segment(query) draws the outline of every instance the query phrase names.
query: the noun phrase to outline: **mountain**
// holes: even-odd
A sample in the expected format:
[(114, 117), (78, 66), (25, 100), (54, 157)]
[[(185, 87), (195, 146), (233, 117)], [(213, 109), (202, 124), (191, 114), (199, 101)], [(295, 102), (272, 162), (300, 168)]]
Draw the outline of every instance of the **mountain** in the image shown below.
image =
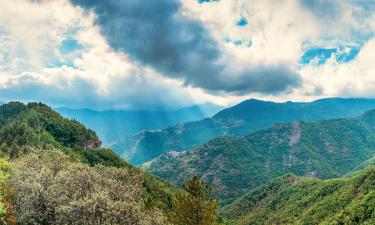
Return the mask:
[(50, 152), (54, 150), (61, 151), (70, 158), (70, 161), (78, 162), (92, 166), (99, 165), (108, 167), (129, 168), (142, 175), (143, 183), (143, 187), (147, 192), (146, 198), (152, 199), (154, 204), (163, 209), (169, 208), (171, 204), (172, 195), (174, 188), (158, 178), (150, 174), (132, 166), (109, 149), (100, 148), (101, 142), (95, 132), (87, 128), (78, 121), (64, 118), (50, 107), (41, 103), (30, 103), (26, 105), (18, 102), (11, 102), (4, 105), (0, 106), (0, 156), (14, 160), (24, 157), (31, 153)]
[(128, 159), (132, 163), (137, 164), (141, 164), (154, 158), (165, 152), (172, 151), (182, 151), (194, 148), (216, 137), (227, 135), (241, 136), (270, 126), (275, 123), (296, 121), (294, 120), (315, 121), (325, 119), (351, 117), (358, 116), (371, 109), (375, 109), (375, 99), (350, 99), (332, 98), (330, 99), (323, 99), (308, 103), (292, 102), (279, 103), (263, 101), (253, 99), (245, 101), (233, 107), (223, 110), (211, 117), (198, 121), (181, 124), (160, 130), (153, 130), (141, 132), (131, 138), (127, 138), (111, 146), (114, 150)]
[(161, 110), (157, 111), (137, 111), (115, 110), (97, 111), (89, 109), (56, 108), (55, 110), (65, 117), (75, 119), (81, 122), (93, 130), (97, 132), (102, 141), (106, 145), (124, 138), (124, 137), (133, 135), (143, 130), (155, 129), (159, 129), (188, 121), (197, 120), (211, 116), (222, 109), (223, 107), (215, 104), (207, 103), (206, 104), (196, 105), (172, 111)]
[(69, 148), (75, 150), (98, 148), (102, 144), (94, 131), (87, 129), (80, 123), (78, 121), (65, 119), (55, 112), (49, 107), (40, 103), (30, 103), (27, 105), (17, 102), (12, 102), (7, 104), (0, 106), (0, 136), (1, 150), (5, 151), (12, 157), (16, 157), (26, 151), (25, 147), (43, 147), (49, 145), (51, 145), (57, 148)]
[(258, 188), (249, 192), (231, 204), (225, 207), (221, 211), (221, 216), (228, 219), (237, 225), (260, 224), (303, 224), (307, 225), (322, 224), (375, 224), (375, 169), (374, 168), (362, 172), (358, 175), (348, 178), (322, 180), (311, 178), (300, 177), (290, 174), (277, 178)]
[(215, 195), (227, 200), (241, 195), (251, 188), (256, 187), (278, 176), (288, 173), (293, 173), (300, 176), (318, 177), (325, 179), (343, 176), (374, 156), (375, 152), (375, 110), (368, 112), (357, 118), (334, 119), (315, 122), (304, 122), (300, 121), (282, 124), (277, 124), (271, 127), (240, 138), (227, 136), (217, 138), (193, 150), (181, 152), (169, 152), (143, 165), (147, 170), (173, 183), (178, 184), (193, 174), (197, 175), (213, 187)]

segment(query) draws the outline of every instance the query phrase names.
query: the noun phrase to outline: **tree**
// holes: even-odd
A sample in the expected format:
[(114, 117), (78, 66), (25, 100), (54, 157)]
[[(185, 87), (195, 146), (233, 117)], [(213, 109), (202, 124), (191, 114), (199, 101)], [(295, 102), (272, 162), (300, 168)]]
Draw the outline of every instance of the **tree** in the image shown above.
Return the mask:
[(216, 224), (217, 216), (218, 200), (210, 198), (211, 189), (202, 182), (197, 176), (194, 176), (182, 186), (185, 192), (178, 193), (176, 196), (176, 200), (174, 204), (174, 209), (171, 215), (171, 222), (176, 225), (212, 225)]
[(143, 178), (139, 171), (131, 168), (119, 168), (99, 166), (91, 167), (87, 165), (75, 162), (70, 162), (67, 156), (57, 150), (49, 152), (43, 152), (38, 155), (31, 153), (17, 162), (13, 176), (10, 180), (10, 184), (14, 189), (15, 213), (20, 224), (29, 224), (42, 225), (46, 224), (79, 225), (120, 225), (124, 224), (139, 225), (164, 225), (168, 224), (165, 217), (159, 209), (145, 206), (145, 193), (142, 185)]
[(3, 158), (0, 158), (0, 220), (3, 224), (5, 222), (7, 214), (7, 209), (5, 199), (6, 195), (5, 190), (5, 185), (10, 175), (13, 168), (11, 163), (7, 160)]

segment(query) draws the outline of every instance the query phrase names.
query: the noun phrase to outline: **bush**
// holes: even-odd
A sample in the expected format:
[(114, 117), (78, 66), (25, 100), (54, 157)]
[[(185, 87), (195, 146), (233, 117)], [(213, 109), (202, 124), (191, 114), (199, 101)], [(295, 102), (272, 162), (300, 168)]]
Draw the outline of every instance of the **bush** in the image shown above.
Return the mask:
[(132, 169), (99, 166), (93, 167), (83, 164), (69, 162), (66, 156), (56, 150), (49, 153), (44, 152), (42, 155), (30, 154), (18, 162), (15, 168), (14, 176), (11, 178), (10, 183), (14, 189), (15, 213), (18, 219), (21, 224), (118, 224), (150, 225), (148, 224), (161, 225), (167, 223), (162, 213), (158, 210), (152, 207), (145, 207), (145, 194), (142, 188), (143, 177), (139, 173)]

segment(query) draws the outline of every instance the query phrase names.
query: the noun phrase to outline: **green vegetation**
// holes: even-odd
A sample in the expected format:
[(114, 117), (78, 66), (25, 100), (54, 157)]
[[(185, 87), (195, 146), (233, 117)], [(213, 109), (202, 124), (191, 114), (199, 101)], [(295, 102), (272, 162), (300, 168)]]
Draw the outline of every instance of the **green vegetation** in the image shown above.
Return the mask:
[(218, 205), (218, 200), (210, 198), (211, 189), (205, 185), (202, 181), (199, 180), (197, 176), (194, 176), (184, 184), (183, 188), (186, 192), (177, 193), (176, 198), (171, 216), (171, 220), (173, 224), (178, 225), (215, 225), (217, 220), (217, 216), (216, 216)]
[[(95, 133), (76, 121), (63, 118), (49, 107), (39, 103), (31, 103), (27, 105), (16, 102), (0, 106), (0, 154), (4, 157), (8, 157), (15, 161), (15, 169), (13, 174), (9, 169), (12, 164), (6, 160), (0, 161), (0, 212), (3, 223), (12, 224), (124, 224), (152, 224), (168, 224), (165, 219), (171, 208), (174, 194), (177, 190), (160, 179), (138, 168), (132, 166), (109, 149), (100, 148), (100, 141)], [(10, 182), (6, 181), (11, 174)], [(79, 193), (86, 193), (82, 197)]]
[(21, 159), (16, 165), (14, 174), (10, 180), (10, 184), (14, 189), (15, 216), (21, 224), (78, 224), (122, 224), (147, 225), (151, 224), (160, 225), (167, 224), (166, 219), (161, 211), (154, 207), (146, 206), (146, 194), (142, 186), (143, 181), (142, 174), (136, 169), (131, 169), (99, 166), (91, 167), (85, 164), (70, 162), (68, 157), (59, 151), (42, 152), (38, 155), (32, 153)]
[(13, 169), (13, 167), (11, 163), (5, 159), (4, 158), (0, 158), (0, 220), (3, 221), (4, 221), (6, 213), (6, 205), (4, 200), (5, 196), (4, 197), (5, 193), (5, 186), (8, 179)]
[[(276, 125), (241, 138), (228, 136), (215, 139), (204, 145), (191, 151), (163, 155), (145, 166), (162, 177), (178, 183), (185, 182), (182, 189), (177, 189), (155, 176), (129, 164), (109, 149), (101, 148), (97, 135), (75, 120), (65, 119), (45, 105), (39, 103), (23, 104), (14, 102), (0, 107), (0, 218), (2, 223), (10, 225), (23, 224), (117, 224), (152, 225), (278, 224), (375, 224), (375, 169), (361, 170), (374, 164), (375, 142), (375, 111), (370, 111), (355, 119), (339, 119), (316, 122), (297, 122)], [(224, 206), (217, 217), (218, 203), (217, 196), (224, 197)], [(356, 173), (352, 177), (324, 180), (312, 177), (328, 178), (343, 176)], [(290, 172), (304, 177), (289, 174), (274, 178)], [(234, 201), (235, 196), (243, 196)], [(209, 188), (205, 182), (214, 188)]]
[(230, 220), (239, 225), (258, 224), (304, 224), (308, 225), (319, 224), (335, 225), (344, 224), (375, 224), (375, 169), (370, 169), (354, 177), (325, 180), (321, 180), (313, 178), (298, 177), (290, 174), (277, 178), (258, 188), (251, 191), (231, 204), (221, 209), (221, 216)]
[(343, 176), (374, 156), (375, 152), (375, 135), (374, 131), (375, 111), (370, 111), (357, 119), (341, 119), (325, 120), (317, 122), (296, 122), (285, 124), (278, 124), (270, 128), (262, 130), (241, 138), (231, 137), (223, 137), (215, 139), (200, 147), (177, 156), (168, 154), (163, 155), (144, 165), (147, 170), (175, 184), (180, 184), (194, 173), (213, 188), (214, 195), (226, 200), (241, 196), (248, 190), (256, 187), (274, 178), (287, 173), (291, 173), (301, 176), (319, 177), (324, 179)]
[(40, 103), (31, 103), (27, 105), (23, 105), (22, 103), (13, 102), (0, 107), (0, 144), (1, 142), (0, 150), (8, 154), (11, 158), (15, 158), (23, 153), (27, 153), (30, 147), (40, 147), (53, 146), (68, 151), (69, 148), (78, 152), (79, 150), (96, 148), (100, 146), (100, 141), (95, 133), (91, 130), (87, 129), (80, 123), (78, 121), (65, 119), (55, 112), (49, 107)]
[(138, 165), (151, 160), (166, 152), (173, 151), (182, 151), (192, 149), (209, 141), (214, 138), (225, 135), (237, 136), (246, 135), (252, 132), (269, 127), (276, 123), (289, 122), (300, 120), (307, 121), (315, 121), (324, 119), (343, 118), (354, 117), (359, 116), (369, 110), (375, 109), (375, 101), (370, 99), (343, 99), (333, 98), (331, 99), (323, 99), (308, 103), (289, 102), (279, 103), (262, 101), (251, 99), (230, 108), (223, 110), (212, 117), (203, 120), (181, 124), (161, 130), (151, 131), (145, 131), (131, 138), (127, 138), (112, 146), (114, 150), (122, 155), (126, 155), (131, 163)]

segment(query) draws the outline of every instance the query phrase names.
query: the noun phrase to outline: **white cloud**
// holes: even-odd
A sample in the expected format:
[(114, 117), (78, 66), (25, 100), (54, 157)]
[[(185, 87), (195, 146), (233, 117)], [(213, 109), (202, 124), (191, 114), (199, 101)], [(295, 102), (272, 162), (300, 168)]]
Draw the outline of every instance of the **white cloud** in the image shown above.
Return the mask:
[[(318, 25), (314, 18), (305, 12), (297, 1), (258, 1), (224, 0), (202, 4), (194, 0), (182, 1), (184, 6), (184, 15), (199, 19), (208, 27), (212, 35), (221, 43), (228, 54), (240, 61), (242, 65), (247, 64), (260, 64), (271, 65), (281, 63), (296, 65), (301, 55), (303, 42), (317, 37), (319, 33)], [(226, 38), (237, 40), (251, 40), (253, 45), (249, 48), (239, 48), (231, 44), (224, 43)], [(248, 19), (248, 25), (239, 27), (235, 24), (242, 16)]]
[[(250, 97), (281, 101), (286, 100), (310, 100), (314, 98), (340, 96), (375, 97), (375, 65), (372, 60), (375, 50), (375, 39), (371, 36), (375, 29), (375, 12), (350, 1), (329, 1), (334, 7), (328, 8), (325, 1), (314, 1), (322, 4), (309, 5), (309, 1), (286, 0), (282, 1), (224, 0), (201, 4), (194, 0), (182, 0), (182, 15), (202, 22), (212, 36), (218, 43), (223, 55), (222, 59), (228, 64), (227, 71), (240, 71), (247, 68), (268, 67), (282, 65), (298, 73), (302, 80), (301, 86), (278, 94), (246, 93), (239, 96), (235, 94), (223, 92), (207, 93), (204, 89), (185, 86), (182, 81), (169, 78), (149, 67), (145, 67), (124, 53), (114, 51), (100, 33), (100, 28), (94, 25), (95, 14), (83, 12), (81, 8), (72, 6), (68, 0), (43, 0), (39, 1), (19, 0), (2, 0), (0, 6), (0, 100), (37, 100), (56, 105), (67, 105), (77, 107), (110, 108), (114, 107), (141, 108), (182, 106), (196, 102), (212, 101), (221, 104), (231, 104)], [(334, 55), (324, 64), (299, 65), (301, 55), (312, 46), (343, 46), (354, 42), (364, 42), (363, 46), (355, 59), (347, 63), (337, 63)], [(61, 51), (61, 43), (67, 39), (75, 39), (83, 48), (68, 53)], [(227, 39), (234, 40), (251, 41), (251, 46), (237, 46), (232, 43), (228, 43)], [(235, 24), (243, 17), (247, 19), (248, 25), (239, 27)], [(224, 74), (221, 80), (234, 79), (234, 74)], [(238, 82), (245, 81), (245, 77), (238, 77)]]
[[(0, 13), (0, 29), (4, 31), (0, 36), (0, 65), (10, 65), (0, 67), (0, 93), (2, 100), (43, 101), (55, 105), (66, 105), (74, 107), (111, 108), (144, 108), (163, 107), (172, 108), (184, 106), (209, 100), (210, 96), (198, 89), (187, 88), (179, 81), (166, 78), (149, 68), (143, 67), (123, 53), (116, 52), (110, 48), (105, 39), (101, 36), (99, 28), (93, 25), (94, 14), (86, 14), (78, 7), (74, 7), (66, 0), (40, 1), (36, 3), (26, 0), (9, 1), (0, 2), (1, 11), (6, 13)], [(68, 53), (60, 52), (60, 44), (67, 38), (74, 38), (84, 48)], [(60, 65), (46, 66), (52, 61), (62, 61), (66, 58), (74, 65)], [(9, 21), (10, 17), (15, 19)]]
[(41, 4), (26, 0), (5, 0), (0, 2), (0, 28), (3, 38), (9, 40), (1, 43), (1, 48), (6, 47), (5, 54), (9, 56), (12, 65), (11, 69), (16, 70), (20, 60), (29, 67), (33, 68), (43, 66), (48, 60), (49, 55), (54, 53), (52, 51), (57, 47), (64, 38), (64, 34), (71, 28), (80, 25), (80, 19), (77, 15), (78, 9), (70, 6), (69, 2), (60, 0), (43, 1)]
[(375, 50), (375, 38), (373, 38), (364, 45), (358, 55), (354, 60), (347, 63), (338, 63), (333, 55), (325, 64), (317, 66), (312, 65), (308, 65), (302, 68), (301, 73), (304, 80), (304, 87), (297, 91), (295, 94), (302, 95), (334, 96), (344, 96), (348, 97), (353, 96), (359, 97), (364, 96), (371, 97), (375, 97), (374, 91), (375, 89), (375, 67), (373, 54)]
[[(351, 45), (363, 42), (375, 31), (373, 5), (350, 1), (313, 1), (297, 0), (275, 1), (235, 0), (223, 0), (200, 4), (194, 0), (183, 1), (183, 14), (202, 21), (216, 39), (222, 43), (222, 48), (236, 60), (240, 65), (259, 64), (271, 65), (279, 63), (283, 63), (297, 69), (301, 75), (302, 85), (290, 92), (276, 95), (267, 95), (259, 93), (252, 93), (235, 99), (242, 99), (252, 97), (279, 101), (290, 100), (311, 100), (316, 98), (340, 96), (375, 97), (371, 90), (375, 89), (373, 85), (375, 80), (373, 62), (371, 55), (372, 43), (371, 39), (364, 45), (356, 59), (348, 63), (338, 63), (334, 56), (323, 65), (300, 65), (299, 62), (303, 53), (308, 49), (316, 46), (324, 48)], [(234, 46), (225, 42), (225, 38), (237, 40), (252, 40), (251, 48)], [(248, 20), (248, 25), (240, 27), (235, 24), (242, 16)]]

